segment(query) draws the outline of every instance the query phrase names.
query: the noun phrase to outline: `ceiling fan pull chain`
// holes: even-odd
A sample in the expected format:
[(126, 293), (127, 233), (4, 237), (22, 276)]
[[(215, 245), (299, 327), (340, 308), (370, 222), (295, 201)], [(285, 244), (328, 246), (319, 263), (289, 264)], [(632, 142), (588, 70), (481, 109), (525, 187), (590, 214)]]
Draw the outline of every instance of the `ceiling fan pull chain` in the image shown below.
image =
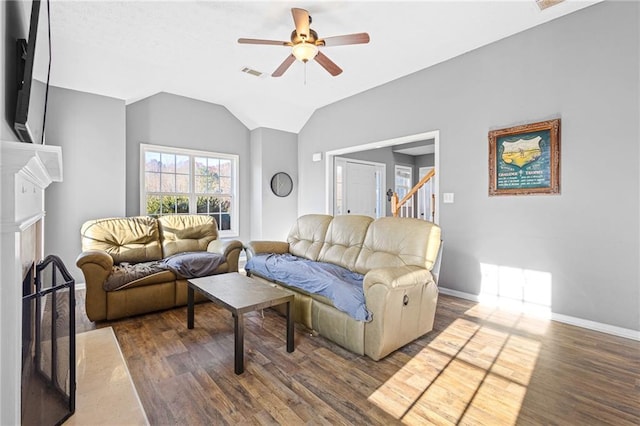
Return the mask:
[(304, 63), (304, 84), (306, 87), (307, 79), (307, 62), (309, 61), (305, 62)]

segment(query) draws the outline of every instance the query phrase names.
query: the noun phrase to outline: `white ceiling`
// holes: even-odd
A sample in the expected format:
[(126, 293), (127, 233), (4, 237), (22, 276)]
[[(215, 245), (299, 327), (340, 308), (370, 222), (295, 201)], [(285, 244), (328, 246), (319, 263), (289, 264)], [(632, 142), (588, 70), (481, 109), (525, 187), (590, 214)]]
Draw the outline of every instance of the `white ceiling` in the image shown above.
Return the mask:
[[(540, 12), (534, 0), (468, 1), (307, 1), (303, 2), (191, 1), (75, 1), (51, 0), (52, 63), (50, 84), (56, 86), (118, 98), (131, 103), (161, 91), (224, 105), (250, 129), (268, 127), (297, 133), (316, 109), (433, 65), (487, 44), (598, 2), (582, 0), (569, 0)], [(334, 78), (315, 62), (306, 64), (306, 85), (304, 64), (297, 62), (280, 78), (269, 77), (289, 53), (288, 47), (239, 45), (236, 40), (241, 37), (287, 40), (294, 27), (290, 7), (306, 8), (314, 20), (311, 27), (322, 37), (368, 31), (371, 38), (370, 44), (322, 48), (324, 52), (345, 71)], [(260, 78), (241, 72), (245, 66), (265, 73)]]

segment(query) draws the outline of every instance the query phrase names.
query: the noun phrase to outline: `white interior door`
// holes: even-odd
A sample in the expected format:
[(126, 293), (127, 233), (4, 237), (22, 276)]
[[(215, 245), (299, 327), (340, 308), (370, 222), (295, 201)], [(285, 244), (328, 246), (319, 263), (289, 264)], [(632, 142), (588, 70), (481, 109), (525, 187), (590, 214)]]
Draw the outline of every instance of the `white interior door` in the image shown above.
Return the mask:
[(377, 190), (377, 182), (376, 169), (375, 165), (347, 162), (346, 171), (346, 183), (345, 214), (354, 214), (365, 215), (376, 218)]
[(351, 214), (367, 215), (375, 218), (385, 216), (386, 212), (385, 204), (384, 185), (386, 177), (386, 164), (336, 157), (334, 161), (334, 215)]

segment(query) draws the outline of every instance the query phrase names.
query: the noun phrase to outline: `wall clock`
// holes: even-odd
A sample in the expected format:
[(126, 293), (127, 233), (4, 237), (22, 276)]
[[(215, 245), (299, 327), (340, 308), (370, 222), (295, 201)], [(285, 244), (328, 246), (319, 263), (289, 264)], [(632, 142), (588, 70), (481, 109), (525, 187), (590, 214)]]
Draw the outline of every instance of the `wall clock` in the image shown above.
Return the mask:
[(292, 178), (288, 174), (284, 172), (279, 172), (274, 174), (271, 180), (271, 189), (274, 194), (279, 197), (286, 197), (292, 192), (293, 186)]

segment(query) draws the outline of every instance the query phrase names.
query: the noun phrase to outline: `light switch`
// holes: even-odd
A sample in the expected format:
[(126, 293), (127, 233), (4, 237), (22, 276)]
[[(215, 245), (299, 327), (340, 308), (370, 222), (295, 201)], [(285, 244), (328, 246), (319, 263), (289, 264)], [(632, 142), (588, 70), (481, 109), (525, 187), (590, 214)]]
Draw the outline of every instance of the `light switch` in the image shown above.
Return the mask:
[(454, 203), (454, 193), (443, 193), (443, 203)]

